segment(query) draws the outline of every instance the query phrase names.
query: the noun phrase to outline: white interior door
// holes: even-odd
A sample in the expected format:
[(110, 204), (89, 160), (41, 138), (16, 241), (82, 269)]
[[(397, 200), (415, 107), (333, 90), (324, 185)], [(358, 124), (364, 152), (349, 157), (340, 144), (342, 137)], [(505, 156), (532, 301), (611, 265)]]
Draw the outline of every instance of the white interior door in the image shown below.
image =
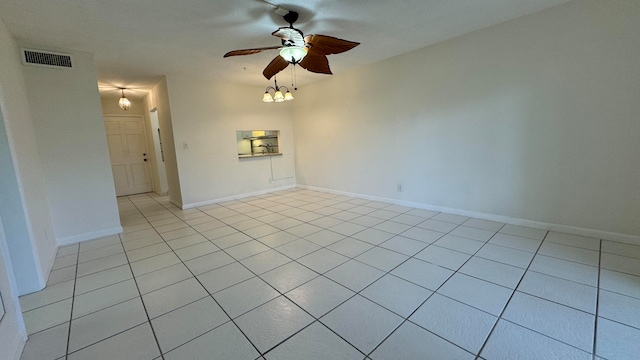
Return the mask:
[(148, 152), (143, 120), (142, 116), (105, 116), (105, 126), (116, 192), (117, 196), (127, 195), (148, 192), (152, 190), (149, 164), (147, 156)]

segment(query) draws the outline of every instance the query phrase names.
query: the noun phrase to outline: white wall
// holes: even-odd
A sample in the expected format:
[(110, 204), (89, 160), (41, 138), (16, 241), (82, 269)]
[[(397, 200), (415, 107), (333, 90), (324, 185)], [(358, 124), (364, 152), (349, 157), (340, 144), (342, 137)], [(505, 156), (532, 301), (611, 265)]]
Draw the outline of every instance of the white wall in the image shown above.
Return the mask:
[(24, 294), (39, 290), (44, 287), (55, 256), (56, 246), (43, 173), (30, 112), (20, 58), (19, 49), (4, 25), (0, 20), (0, 109), (2, 117), (0, 128), (0, 215), (5, 221), (4, 230), (7, 238), (8, 250), (13, 261), (19, 293)]
[(5, 129), (4, 122), (0, 122), (0, 166), (2, 170), (0, 180), (0, 217), (4, 217), (6, 222), (4, 231), (10, 239), (10, 244), (8, 248), (17, 265), (16, 271), (19, 271), (19, 279), (21, 286), (21, 293), (37, 291), (44, 286), (44, 268), (40, 266), (35, 247), (32, 241), (28, 223), (23, 208), (20, 187), (11, 154), (11, 150)]
[[(376, 196), (430, 206), (551, 224), (638, 236), (640, 232), (640, 100), (640, 6), (638, 1), (592, 1), (575, 2), (495, 26), (303, 87), (297, 95), (294, 110), (294, 127), (298, 184)], [(397, 192), (397, 184), (403, 184), (403, 192)]]
[(3, 222), (0, 218), (0, 292), (4, 306), (4, 316), (0, 320), (0, 358), (8, 360), (18, 360), (27, 339), (26, 331), (22, 316), (17, 293), (18, 292), (13, 271), (11, 260), (8, 254), (8, 249), (6, 239), (3, 230)]
[[(97, 86), (96, 71), (91, 53), (73, 52), (75, 62), (73, 70), (47, 68), (32, 66), (24, 66), (23, 70), (37, 141), (45, 176), (55, 234), (59, 244), (65, 244), (94, 238), (119, 232), (121, 230), (101, 108)], [(49, 49), (28, 43), (29, 48), (67, 52), (63, 49)]]
[(162, 139), (165, 161), (165, 166), (169, 196), (171, 202), (179, 207), (183, 204), (180, 181), (181, 181), (178, 172), (178, 166), (176, 156), (176, 151), (173, 127), (173, 117), (170, 103), (166, 78), (163, 77), (152, 89), (146, 100), (150, 108), (156, 108)]
[[(10, 360), (18, 360), (27, 337), (18, 299), (18, 295), (35, 291), (43, 287), (56, 251), (54, 236), (48, 237), (48, 233), (52, 234), (52, 228), (40, 164), (21, 69), (19, 53), (15, 43), (4, 24), (0, 20), (0, 291), (4, 308), (4, 316), (0, 321), (0, 358)], [(19, 284), (14, 274), (19, 272)]]
[[(290, 103), (262, 103), (263, 88), (215, 83), (204, 80), (181, 77), (168, 77), (167, 79), (176, 152), (182, 198), (182, 204), (187, 207), (244, 194), (257, 193), (281, 187), (293, 186), (295, 182), (293, 175), (293, 145)], [(281, 157), (275, 158), (237, 159), (236, 130), (281, 130)], [(271, 160), (278, 166), (290, 168), (291, 177), (280, 180), (274, 180), (271, 175)]]

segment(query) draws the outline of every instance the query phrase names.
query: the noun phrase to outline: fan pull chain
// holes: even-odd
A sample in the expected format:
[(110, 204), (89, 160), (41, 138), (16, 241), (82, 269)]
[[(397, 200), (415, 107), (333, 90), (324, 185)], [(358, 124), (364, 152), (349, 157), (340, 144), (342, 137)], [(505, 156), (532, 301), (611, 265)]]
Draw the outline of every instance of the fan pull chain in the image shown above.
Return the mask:
[(292, 71), (293, 75), (292, 77), (293, 83), (292, 81), (292, 86), (297, 92), (297, 85), (296, 87), (297, 82), (295, 69), (295, 65), (293, 66), (292, 67)]

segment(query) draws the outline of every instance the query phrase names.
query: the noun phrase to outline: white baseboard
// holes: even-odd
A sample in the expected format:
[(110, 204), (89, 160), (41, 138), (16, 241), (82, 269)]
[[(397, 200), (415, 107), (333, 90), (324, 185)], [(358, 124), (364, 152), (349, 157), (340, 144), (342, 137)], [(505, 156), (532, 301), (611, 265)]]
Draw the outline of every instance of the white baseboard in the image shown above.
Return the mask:
[(335, 190), (305, 185), (296, 185), (300, 188), (364, 199), (374, 201), (379, 201), (404, 206), (435, 211), (499, 222), (513, 225), (530, 227), (544, 230), (564, 233), (606, 240), (608, 240), (640, 245), (640, 236), (604, 231), (593, 229), (570, 226), (522, 219), (493, 214), (450, 208), (420, 203), (368, 195)]
[(80, 242), (85, 241), (91, 240), (106, 236), (113, 235), (123, 232), (123, 227), (119, 226), (115, 227), (76, 235), (60, 238), (57, 239), (58, 246), (62, 246)]
[(235, 200), (248, 197), (262, 195), (274, 192), (295, 188), (297, 186), (294, 184), (281, 187), (267, 189), (254, 192), (237, 195), (221, 198), (194, 203), (185, 204), (180, 207), (184, 210), (196, 207), (209, 205), (228, 201)]

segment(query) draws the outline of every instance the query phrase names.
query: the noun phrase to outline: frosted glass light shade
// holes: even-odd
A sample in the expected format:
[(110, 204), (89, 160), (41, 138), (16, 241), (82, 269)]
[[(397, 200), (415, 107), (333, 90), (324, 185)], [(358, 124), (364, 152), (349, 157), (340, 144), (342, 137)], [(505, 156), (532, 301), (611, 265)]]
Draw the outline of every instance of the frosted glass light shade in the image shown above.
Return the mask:
[(270, 102), (274, 102), (274, 100), (271, 95), (267, 92), (266, 91), (263, 97), (263, 102), (270, 103)]
[(119, 103), (118, 103), (120, 108), (125, 111), (129, 110), (131, 107), (131, 103), (124, 95), (119, 99)]
[(275, 94), (274, 98), (275, 102), (281, 102), (285, 100), (285, 99), (281, 91), (280, 92), (279, 90), (275, 92)]
[(305, 57), (307, 53), (307, 47), (291, 46), (281, 48), (280, 52), (280, 56), (290, 63), (299, 63)]
[(284, 96), (284, 100), (286, 101), (293, 100), (294, 98), (291, 92), (287, 91)]

